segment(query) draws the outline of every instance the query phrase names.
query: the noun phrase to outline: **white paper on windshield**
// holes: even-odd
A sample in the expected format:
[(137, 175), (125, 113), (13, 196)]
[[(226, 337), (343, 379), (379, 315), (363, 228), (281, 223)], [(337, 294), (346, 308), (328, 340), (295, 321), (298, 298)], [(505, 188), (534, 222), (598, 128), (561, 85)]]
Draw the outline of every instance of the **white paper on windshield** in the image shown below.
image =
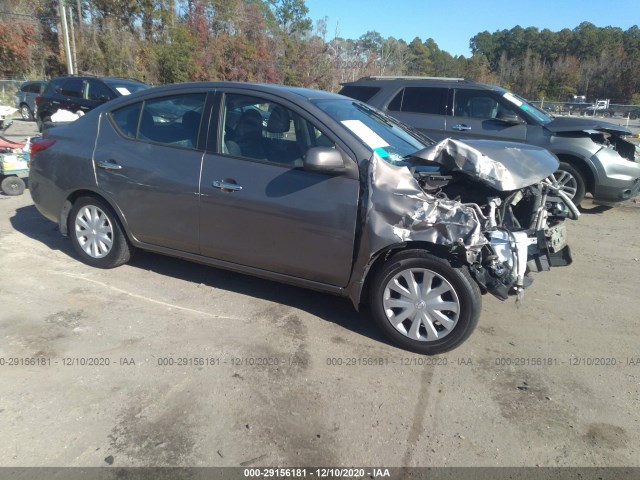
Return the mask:
[(522, 102), (515, 97), (512, 93), (508, 92), (507, 92), (502, 96), (506, 99), (513, 103), (519, 107), (520, 107), (524, 104)]
[(123, 87), (116, 87), (116, 90), (122, 95), (128, 95), (131, 93), (127, 88)]
[(344, 120), (340, 123), (344, 125), (362, 140), (367, 145), (372, 149), (387, 147), (390, 145), (369, 127), (359, 120)]

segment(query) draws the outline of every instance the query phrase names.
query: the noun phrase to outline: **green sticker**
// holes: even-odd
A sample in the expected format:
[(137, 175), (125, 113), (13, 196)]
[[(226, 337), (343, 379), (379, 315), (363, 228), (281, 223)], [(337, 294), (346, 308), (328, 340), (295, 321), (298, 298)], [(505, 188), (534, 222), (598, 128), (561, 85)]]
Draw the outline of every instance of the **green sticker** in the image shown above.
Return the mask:
[(521, 107), (522, 110), (526, 111), (528, 110), (528, 106), (523, 104)]
[(383, 148), (379, 147), (379, 148), (374, 149), (374, 152), (378, 154), (382, 159), (389, 157), (389, 153)]

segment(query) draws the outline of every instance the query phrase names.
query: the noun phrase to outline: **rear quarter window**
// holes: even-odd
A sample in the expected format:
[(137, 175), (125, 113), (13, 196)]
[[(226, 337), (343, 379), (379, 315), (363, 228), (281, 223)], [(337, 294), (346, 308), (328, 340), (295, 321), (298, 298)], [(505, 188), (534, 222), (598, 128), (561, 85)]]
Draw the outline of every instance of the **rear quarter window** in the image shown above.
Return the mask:
[(111, 112), (111, 117), (122, 134), (130, 138), (136, 139), (136, 137), (142, 104), (141, 102), (135, 104), (126, 106), (115, 111)]
[(340, 91), (340, 94), (366, 103), (369, 100), (377, 93), (380, 91), (380, 87), (366, 86), (352, 86), (348, 85), (343, 87)]

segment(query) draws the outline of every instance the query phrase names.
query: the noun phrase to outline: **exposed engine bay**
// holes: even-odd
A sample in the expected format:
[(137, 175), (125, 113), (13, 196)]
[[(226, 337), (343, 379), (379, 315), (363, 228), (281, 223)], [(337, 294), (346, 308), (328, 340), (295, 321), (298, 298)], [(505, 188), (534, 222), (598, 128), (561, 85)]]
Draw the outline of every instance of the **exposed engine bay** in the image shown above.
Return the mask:
[(532, 282), (528, 273), (549, 270), (551, 266), (567, 266), (572, 262), (564, 219), (578, 219), (580, 212), (552, 175), (558, 167), (558, 160), (546, 150), (534, 146), (482, 140), (464, 141), (446, 139), (395, 163), (375, 156), (371, 159), (368, 182), (367, 227), (363, 239), (370, 244), (370, 251), (380, 251), (392, 245), (405, 245), (409, 242), (425, 242), (454, 263), (466, 265), (483, 292), (488, 292), (503, 300), (514, 294), (520, 300), (526, 287)]
[(480, 184), (461, 172), (439, 173), (411, 170), (424, 192), (438, 199), (456, 201), (473, 209), (483, 225), (482, 229), (488, 243), (466, 254), (471, 273), (482, 289), (505, 301), (509, 295), (522, 296), (522, 292), (532, 281), (528, 273), (548, 270), (552, 266), (566, 266), (572, 262), (564, 222), (567, 218), (576, 219), (580, 212), (566, 195), (554, 186), (553, 176), (539, 183), (513, 191), (499, 191), (491, 187)]

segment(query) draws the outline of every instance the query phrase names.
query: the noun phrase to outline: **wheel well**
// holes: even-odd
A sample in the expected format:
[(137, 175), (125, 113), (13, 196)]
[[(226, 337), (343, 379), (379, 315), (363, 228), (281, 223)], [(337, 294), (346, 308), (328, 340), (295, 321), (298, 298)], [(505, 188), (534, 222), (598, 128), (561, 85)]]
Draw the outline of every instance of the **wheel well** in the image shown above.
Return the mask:
[(578, 170), (582, 175), (585, 180), (585, 190), (590, 193), (592, 193), (595, 185), (595, 181), (593, 173), (583, 160), (577, 157), (571, 155), (565, 154), (557, 154), (558, 159), (562, 162), (567, 163)]
[(78, 190), (71, 193), (64, 202), (63, 208), (60, 216), (59, 227), (60, 230), (63, 235), (68, 235), (68, 217), (73, 205), (78, 198), (85, 197), (93, 197), (103, 201), (112, 209), (118, 221), (122, 224), (122, 222), (116, 210), (106, 198), (95, 192), (90, 190)]
[(374, 260), (370, 265), (365, 274), (365, 280), (360, 294), (359, 301), (360, 307), (365, 306), (367, 303), (371, 281), (386, 262), (398, 254), (410, 250), (423, 250), (454, 263), (457, 261), (455, 254), (452, 254), (449, 247), (421, 241), (409, 241), (409, 242), (389, 246), (377, 253)]

